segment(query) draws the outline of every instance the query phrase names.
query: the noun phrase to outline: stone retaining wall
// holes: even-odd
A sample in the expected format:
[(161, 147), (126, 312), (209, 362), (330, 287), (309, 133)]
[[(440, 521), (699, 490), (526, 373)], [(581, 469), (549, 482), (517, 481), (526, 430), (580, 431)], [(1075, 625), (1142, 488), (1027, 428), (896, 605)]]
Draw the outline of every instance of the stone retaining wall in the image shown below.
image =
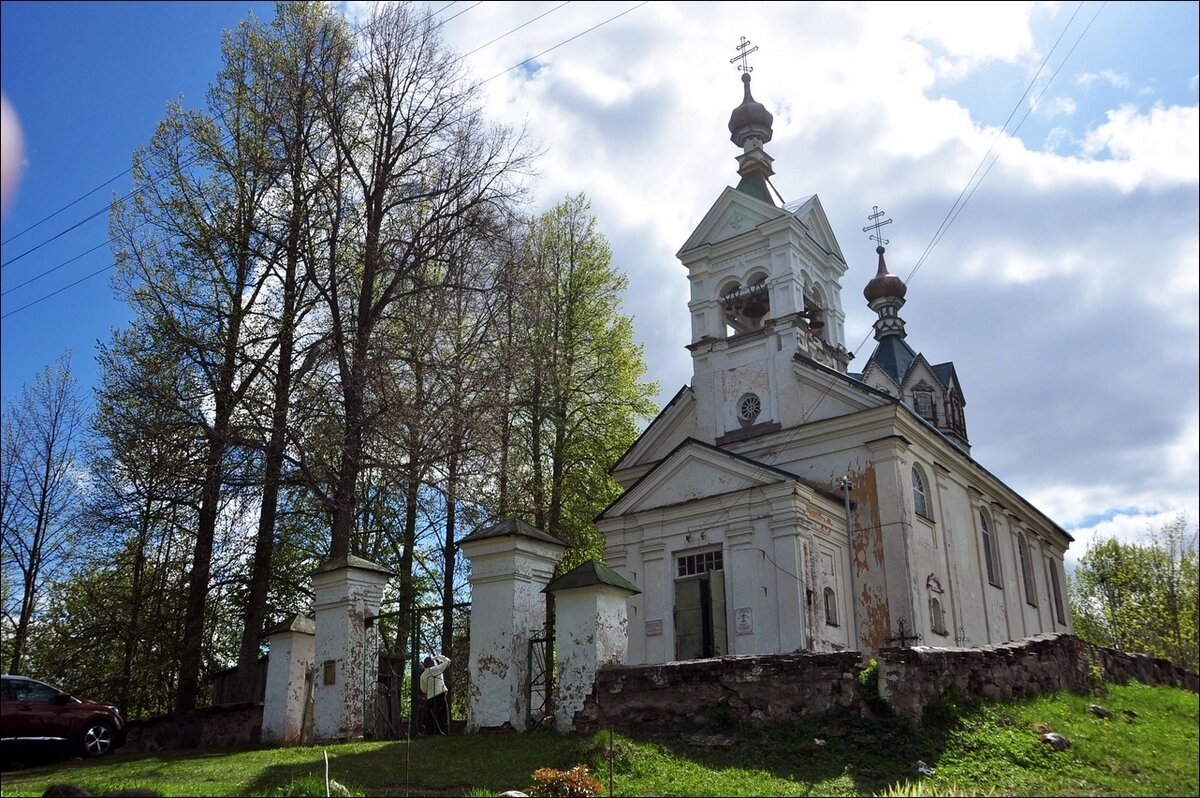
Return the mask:
[(1057, 689), (1086, 694), (1091, 686), (1091, 669), (1094, 663), (1103, 668), (1105, 680), (1122, 684), (1132, 679), (1151, 685), (1170, 685), (1197, 691), (1197, 674), (1174, 666), (1167, 660), (1095, 646), (1070, 635), (1047, 634), (1005, 644), (964, 649), (923, 647), (886, 649), (879, 653), (879, 694), (896, 713), (916, 723), (921, 721), (926, 707), (951, 690), (963, 696), (996, 700), (1030, 697)]
[(790, 654), (726, 657), (641, 666), (611, 666), (600, 669), (594, 686), (582, 709), (575, 716), (574, 729), (581, 732), (611, 726), (626, 728), (649, 725), (674, 726), (702, 726), (715, 723), (761, 724), (780, 723), (817, 715), (839, 707), (857, 711), (862, 699), (856, 676), (864, 665), (858, 652), (826, 654)]
[[(592, 731), (603, 727), (630, 728), (648, 725), (683, 727), (726, 723), (764, 725), (815, 716), (840, 708), (856, 714), (866, 711), (868, 697), (856, 678), (867, 666), (858, 652), (827, 654), (791, 654), (739, 656), (642, 666), (610, 666), (600, 669), (591, 693), (574, 719), (575, 731)], [(963, 696), (993, 700), (1028, 697), (1055, 690), (1089, 691), (1093, 663), (1103, 668), (1106, 680), (1120, 684), (1132, 679), (1151, 685), (1173, 685), (1197, 692), (1197, 676), (1162, 659), (1097, 647), (1069, 635), (1042, 635), (1002, 645), (960, 649), (923, 647), (884, 649), (878, 654), (879, 695), (897, 714), (919, 724), (926, 708), (952, 689)]]
[(263, 704), (254, 702), (197, 709), (179, 717), (167, 716), (131, 721), (128, 728), (128, 738), (124, 750), (142, 752), (172, 750), (188, 748), (216, 748), (241, 747), (260, 742)]

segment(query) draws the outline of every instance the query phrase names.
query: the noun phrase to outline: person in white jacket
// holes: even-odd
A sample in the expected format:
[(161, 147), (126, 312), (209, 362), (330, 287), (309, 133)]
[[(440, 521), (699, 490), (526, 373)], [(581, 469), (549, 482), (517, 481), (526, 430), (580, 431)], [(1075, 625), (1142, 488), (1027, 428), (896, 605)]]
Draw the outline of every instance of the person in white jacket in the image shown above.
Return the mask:
[(449, 706), (444, 674), (450, 663), (450, 658), (440, 655), (426, 656), (423, 662), (423, 670), (420, 676), (420, 688), (426, 699), (425, 706), (425, 720), (424, 727), (427, 734), (447, 734), (449, 729)]

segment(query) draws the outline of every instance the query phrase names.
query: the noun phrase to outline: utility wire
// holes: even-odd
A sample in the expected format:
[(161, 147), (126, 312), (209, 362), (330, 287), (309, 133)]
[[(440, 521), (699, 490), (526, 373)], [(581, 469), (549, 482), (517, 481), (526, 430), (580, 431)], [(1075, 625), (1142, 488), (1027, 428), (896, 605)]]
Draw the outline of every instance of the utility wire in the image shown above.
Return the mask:
[[(90, 196), (114, 181), (132, 172), (130, 167), (36, 222), (3, 241), (1, 245), (6, 245)], [(70, 226), (44, 241), (1, 264), (0, 269), (5, 268), (37, 250), (106, 212), (111, 208), (107, 205), (82, 220)], [(479, 0), (475, 4), (432, 26), (431, 30), (436, 30), (443, 25), (480, 5), (483, 0)], [(122, 197), (121, 201), (127, 200), (160, 178), (153, 178), (141, 187), (133, 190)], [(232, 131), (222, 139), (218, 146), (224, 147), (232, 141)], [(356, 28), (351, 28), (350, 35), (354, 36), (361, 32), (368, 22)], [(454, 0), (432, 15), (436, 16), (458, 1)], [(23, 286), (60, 267), (56, 267), (22, 284)], [(194, 158), (181, 165), (186, 166), (194, 162)], [(182, 138), (187, 138), (186, 132)]]
[(615, 15), (600, 23), (531, 57), (500, 72), (485, 80), (481, 81), (479, 85), (486, 83), (526, 64), (599, 28), (647, 4), (650, 0), (644, 0), (641, 3)]
[[(931, 239), (924, 252), (903, 282), (907, 285), (912, 279), (961, 212), (999, 158), (999, 152), (988, 162), (997, 141), (1032, 89), (1043, 69), (1070, 27), (1083, 4), (1082, 0), (1068, 21), (1022, 95), (1016, 102), (1003, 127), (998, 131), (990, 146)], [(1009, 135), (1014, 137), (1059, 73), (1107, 3), (1103, 2), (1032, 102), (1027, 107), (1025, 113)], [(832, 378), (821, 394), (805, 414), (802, 423), (807, 423), (834, 385)], [(868, 332), (852, 354), (857, 355), (873, 334)]]
[[(647, 4), (648, 0), (644, 0), (643, 2), (611, 17), (570, 38), (563, 41), (487, 79), (476, 84), (477, 87), (506, 73), (512, 71), (537, 58), (585, 35)], [(15, 314), (37, 304), (104, 272), (114, 268), (115, 264), (110, 264), (78, 280), (4, 314), (0, 316), (0, 320), (6, 319)], [(75, 260), (113, 242), (116, 237), (111, 237), (104, 242), (76, 256), (65, 262), (43, 272), (33, 277), (15, 288), (19, 288), (45, 276)], [(459, 62), (469, 55), (501, 39), (561, 8), (568, 3), (564, 2), (530, 21), (511, 30), (502, 36), (496, 38), (465, 55), (459, 57)], [(123, 200), (138, 192), (147, 188), (156, 181), (152, 179), (151, 181), (126, 195)], [(83, 221), (87, 221), (109, 209), (104, 208)], [(6, 265), (29, 253), (27, 252), (2, 265)], [(480, 4), (481, 0), (466, 10), (467, 12)], [(444, 20), (435, 27), (436, 28), (450, 20)], [(59, 237), (70, 230), (58, 234), (55, 238)], [(457, 18), (464, 11), (449, 19)], [(69, 229), (73, 229), (79, 226), (80, 222)], [(231, 140), (232, 133), (225, 138)], [(39, 247), (50, 241), (45, 241)]]

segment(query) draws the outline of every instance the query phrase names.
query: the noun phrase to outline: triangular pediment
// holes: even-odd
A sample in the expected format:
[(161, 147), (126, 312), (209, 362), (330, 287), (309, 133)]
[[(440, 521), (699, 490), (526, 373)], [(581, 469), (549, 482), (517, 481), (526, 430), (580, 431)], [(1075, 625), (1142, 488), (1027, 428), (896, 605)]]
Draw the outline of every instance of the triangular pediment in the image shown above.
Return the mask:
[(690, 386), (684, 386), (659, 413), (610, 470), (615, 480), (624, 487), (628, 488), (656, 462), (664, 458), (685, 439), (697, 436), (697, 426), (695, 394)]
[(759, 224), (786, 215), (783, 210), (742, 192), (727, 187), (716, 200), (677, 255), (682, 259), (684, 253), (701, 246), (717, 244), (754, 230)]
[(832, 255), (844, 265), (846, 261), (834, 234), (832, 227), (817, 195), (813, 195), (785, 204), (784, 210), (797, 218), (807, 229), (810, 236), (823, 251)]
[(732, 453), (694, 439), (687, 439), (645, 475), (602, 513), (599, 518), (613, 518), (650, 509), (673, 506), (736, 493), (752, 488), (798, 479), (795, 475)]

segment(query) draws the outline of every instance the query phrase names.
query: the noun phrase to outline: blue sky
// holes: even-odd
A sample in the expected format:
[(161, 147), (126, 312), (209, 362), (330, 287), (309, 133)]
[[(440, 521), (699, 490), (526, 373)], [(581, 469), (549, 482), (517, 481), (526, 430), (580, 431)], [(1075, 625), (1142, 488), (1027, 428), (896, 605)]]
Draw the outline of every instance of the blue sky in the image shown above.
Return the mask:
[[(448, 45), (466, 53), (544, 13), (544, 17), (470, 56), (469, 67), (485, 84), (487, 111), (497, 122), (524, 126), (545, 149), (529, 212), (584, 190), (631, 285), (624, 302), (664, 401), (690, 379), (686, 277), (674, 254), (723, 187), (737, 182), (726, 122), (742, 91), (730, 59), (740, 35), (752, 40), (753, 94), (775, 114), (775, 184), (787, 200), (818, 193), (850, 265), (841, 293), (849, 346), (868, 338), (872, 319), (860, 291), (874, 271), (873, 245), (860, 231), (873, 204), (890, 215), (888, 265), (910, 281), (905, 317), (911, 345), (934, 362), (953, 360), (967, 396), (967, 421), (976, 459), (1078, 537), (1075, 555), (1098, 533), (1131, 537), (1181, 511), (1196, 519), (1200, 488), (1200, 330), (1197, 94), (1199, 6), (1194, 3), (678, 3), (432, 2)], [(3, 241), (128, 168), (133, 149), (147, 141), (169, 100), (202, 108), (205, 89), (219, 67), (221, 33), (251, 12), (270, 19), (272, 3), (43, 3), (2, 2), (3, 90), (20, 117), (27, 145), (20, 183), (3, 219)], [(127, 320), (108, 283), (107, 219), (104, 213), (2, 269), (2, 395), (6, 402), (42, 367), (69, 349), (82, 385), (95, 383), (94, 345)], [(5, 263), (93, 213), (130, 186), (125, 176), (2, 247)], [(936, 245), (921, 258), (978, 166), (999, 157)], [(98, 275), (22, 311), (20, 307), (99, 270)], [(355, 20), (366, 5), (352, 2), (337, 7)], [(851, 368), (870, 356), (869, 338)], [(521, 70), (508, 68), (550, 49)]]

